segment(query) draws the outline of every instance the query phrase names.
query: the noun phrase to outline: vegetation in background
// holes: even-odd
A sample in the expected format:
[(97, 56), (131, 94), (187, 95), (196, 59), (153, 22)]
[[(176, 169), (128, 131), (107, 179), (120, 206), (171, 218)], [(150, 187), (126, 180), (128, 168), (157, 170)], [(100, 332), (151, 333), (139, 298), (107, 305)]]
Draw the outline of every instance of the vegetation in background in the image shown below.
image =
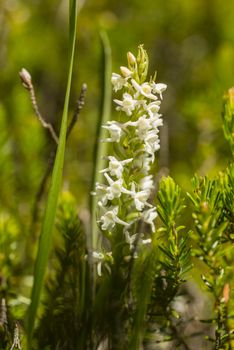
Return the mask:
[[(48, 1), (32, 6), (28, 2), (4, 0), (0, 5), (1, 70), (0, 137), (1, 190), (0, 195), (0, 349), (88, 349), (92, 350), (123, 349), (220, 349), (231, 350), (234, 346), (233, 286), (234, 282), (233, 254), (234, 226), (234, 109), (233, 88), (229, 89), (224, 98), (222, 115), (224, 138), (222, 132), (219, 109), (222, 94), (232, 85), (233, 55), (233, 27), (230, 15), (233, 5), (207, 1), (165, 3), (137, 1), (118, 3), (101, 2), (79, 3), (78, 49), (79, 63), (74, 65), (74, 86), (70, 93), (76, 32), (76, 1), (71, 0), (69, 10), (64, 2)], [(150, 47), (151, 64), (142, 45), (135, 57), (130, 51), (127, 56), (128, 66), (121, 66), (119, 74), (114, 73), (111, 78), (111, 42), (115, 67), (125, 51), (141, 41)], [(81, 79), (89, 85), (87, 98), (85, 83), (72, 113), (68, 111), (68, 100), (75, 100)], [(20, 73), (25, 92), (16, 81), (16, 71), (27, 64), (39, 88), (34, 89), (31, 75), (24, 68)], [(99, 75), (99, 37), (100, 27), (108, 29), (110, 43), (105, 31), (101, 31), (103, 58)], [(60, 30), (66, 23), (64, 14), (68, 10), (70, 14), (70, 40)], [(67, 91), (64, 85), (67, 72), (65, 54), (68, 50), (71, 54)], [(162, 107), (164, 124), (159, 109), (166, 85), (158, 82), (158, 76), (169, 85)], [(117, 112), (111, 114), (111, 79), (113, 85)], [(64, 89), (66, 96), (60, 136), (58, 115), (62, 108)], [(148, 67), (156, 65), (159, 69), (158, 75), (147, 76)], [(64, 171), (64, 189), (61, 193), (57, 210), (57, 203), (62, 181)], [(66, 164), (63, 171), (63, 163), (66, 139), (67, 143)], [(88, 206), (90, 188), (92, 192), (90, 212)], [(98, 112), (100, 117), (95, 131), (95, 122)], [(30, 97), (35, 116), (31, 115)], [(160, 149), (159, 155), (155, 163), (155, 152)], [(82, 114), (76, 127), (77, 118), (82, 109)], [(92, 162), (92, 148), (94, 144), (95, 150)], [(51, 18), (55, 27), (51, 31)], [(39, 91), (38, 102), (35, 91)]]

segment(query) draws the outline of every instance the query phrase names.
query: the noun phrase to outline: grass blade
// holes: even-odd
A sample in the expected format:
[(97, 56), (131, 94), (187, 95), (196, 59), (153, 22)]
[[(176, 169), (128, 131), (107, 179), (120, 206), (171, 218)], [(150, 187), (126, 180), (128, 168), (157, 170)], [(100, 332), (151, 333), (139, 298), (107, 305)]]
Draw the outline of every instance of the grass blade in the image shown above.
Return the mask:
[(42, 225), (37, 255), (35, 264), (34, 281), (31, 298), (31, 303), (29, 308), (27, 329), (28, 331), (28, 349), (30, 349), (31, 345), (35, 321), (41, 293), (48, 260), (54, 222), (59, 193), (61, 185), (66, 141), (66, 137), (68, 113), (68, 109), (70, 94), (74, 57), (76, 36), (76, 19), (77, 15), (76, 11), (77, 5), (77, 0), (70, 0), (70, 57), (68, 77), (65, 99), (61, 125), (59, 140), (52, 176), (50, 188)]
[[(108, 37), (106, 31), (101, 31), (100, 36), (102, 47), (102, 77), (101, 92), (102, 92), (99, 118), (97, 123), (95, 144), (94, 145), (93, 169), (92, 180), (92, 190), (96, 189), (95, 188), (95, 183), (100, 181), (102, 175), (98, 172), (103, 168), (105, 161), (100, 157), (106, 154), (106, 143), (101, 143), (100, 140), (104, 136), (101, 126), (107, 122), (110, 118), (111, 112), (111, 99), (112, 91), (111, 82), (112, 64), (111, 53), (111, 49)], [(93, 249), (98, 249), (98, 233), (95, 214), (97, 201), (95, 196), (91, 196), (90, 200), (91, 214), (92, 238), (91, 244)]]

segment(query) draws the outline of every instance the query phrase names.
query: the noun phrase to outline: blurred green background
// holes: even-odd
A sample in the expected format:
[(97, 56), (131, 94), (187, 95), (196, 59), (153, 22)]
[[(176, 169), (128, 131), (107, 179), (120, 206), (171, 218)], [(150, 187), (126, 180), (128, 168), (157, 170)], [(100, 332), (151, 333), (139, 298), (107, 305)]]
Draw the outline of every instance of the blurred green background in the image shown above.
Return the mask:
[[(96, 123), (99, 111), (101, 91), (101, 50), (99, 33), (102, 28), (107, 31), (111, 43), (113, 58), (113, 71), (118, 72), (119, 66), (126, 64), (126, 52), (130, 50), (135, 53), (139, 44), (143, 43), (149, 54), (151, 74), (156, 69), (158, 73), (158, 81), (169, 84), (162, 107), (166, 127), (162, 128), (162, 147), (158, 166), (168, 168), (171, 176), (185, 189), (190, 189), (190, 179), (195, 171), (201, 174), (214, 174), (228, 163), (229, 151), (223, 136), (221, 116), (223, 94), (234, 82), (234, 28), (233, 24), (234, 2), (217, 0), (143, 0), (86, 0), (79, 1), (78, 36), (74, 79), (70, 109), (71, 115), (83, 81), (88, 84), (88, 90), (85, 107), (67, 145), (64, 185), (76, 195), (79, 205), (83, 207), (87, 206), (92, 170), (92, 157)], [(10, 212), (14, 211), (18, 213), (24, 227), (24, 218), (29, 215), (35, 194), (45, 170), (46, 164), (52, 143), (46, 131), (41, 128), (33, 113), (27, 91), (22, 87), (18, 75), (19, 70), (24, 66), (32, 74), (41, 112), (46, 119), (51, 121), (58, 132), (62, 111), (67, 73), (67, 0), (0, 0), (0, 159), (0, 187), (1, 207)]]

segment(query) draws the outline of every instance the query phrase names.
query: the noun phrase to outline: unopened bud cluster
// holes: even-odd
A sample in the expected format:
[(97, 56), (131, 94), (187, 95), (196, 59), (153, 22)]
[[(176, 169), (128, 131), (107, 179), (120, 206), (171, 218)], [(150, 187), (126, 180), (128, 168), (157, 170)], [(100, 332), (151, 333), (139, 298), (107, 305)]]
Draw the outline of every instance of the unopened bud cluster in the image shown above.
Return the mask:
[(128, 63), (128, 67), (120, 67), (120, 74), (114, 73), (112, 75), (113, 92), (121, 92), (121, 97), (118, 99), (114, 99), (116, 106), (116, 110), (120, 112), (117, 120), (110, 121), (102, 127), (109, 133), (103, 141), (111, 145), (111, 154), (106, 157), (107, 161), (107, 165), (105, 169), (101, 170), (103, 174), (103, 183), (96, 183), (96, 187), (95, 194), (98, 199), (98, 223), (101, 230), (109, 237), (115, 234), (115, 230), (122, 231), (122, 237), (129, 244), (130, 250), (138, 233), (139, 242), (143, 244), (150, 243), (150, 239), (145, 239), (144, 234), (136, 232), (137, 225), (141, 221), (149, 225), (152, 231), (156, 230), (154, 222), (157, 215), (156, 208), (149, 201), (150, 196), (154, 187), (153, 182), (153, 177), (150, 173), (151, 167), (155, 159), (155, 152), (159, 150), (160, 146), (159, 133), (159, 128), (163, 123), (161, 116), (159, 113), (163, 91), (166, 90), (166, 85), (161, 83), (157, 83), (151, 79), (148, 83), (146, 80), (148, 69), (148, 57), (146, 52), (141, 45), (136, 58), (130, 51), (127, 55)]

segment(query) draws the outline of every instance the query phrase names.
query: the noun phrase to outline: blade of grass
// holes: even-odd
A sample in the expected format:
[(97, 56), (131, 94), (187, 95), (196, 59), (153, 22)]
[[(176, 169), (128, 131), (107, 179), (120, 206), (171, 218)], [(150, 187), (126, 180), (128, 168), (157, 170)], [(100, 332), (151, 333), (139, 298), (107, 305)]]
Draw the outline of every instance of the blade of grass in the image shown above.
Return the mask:
[(68, 78), (62, 119), (58, 146), (52, 175), (51, 184), (46, 205), (42, 226), (36, 260), (35, 264), (34, 281), (31, 298), (31, 303), (29, 308), (27, 329), (28, 333), (28, 349), (31, 349), (32, 339), (36, 316), (38, 307), (48, 260), (54, 222), (59, 193), (61, 185), (66, 141), (66, 137), (68, 113), (68, 108), (70, 95), (72, 74), (73, 69), (75, 46), (76, 37), (77, 7), (77, 0), (70, 0), (70, 56)]
[[(110, 43), (106, 32), (101, 30), (100, 35), (102, 50), (102, 65), (101, 100), (100, 111), (96, 129), (96, 135), (94, 147), (93, 163), (92, 186), (92, 191), (96, 190), (95, 189), (95, 183), (101, 180), (102, 176), (103, 175), (98, 172), (104, 167), (105, 161), (100, 157), (106, 154), (107, 143), (101, 143), (100, 141), (104, 136), (104, 132), (101, 126), (107, 122), (110, 118), (111, 112), (111, 97), (112, 93), (111, 82), (112, 64)], [(96, 208), (97, 202), (96, 197), (91, 195), (90, 200), (91, 216), (91, 220), (92, 240), (91, 245), (94, 250), (98, 248), (98, 229), (96, 221)]]

